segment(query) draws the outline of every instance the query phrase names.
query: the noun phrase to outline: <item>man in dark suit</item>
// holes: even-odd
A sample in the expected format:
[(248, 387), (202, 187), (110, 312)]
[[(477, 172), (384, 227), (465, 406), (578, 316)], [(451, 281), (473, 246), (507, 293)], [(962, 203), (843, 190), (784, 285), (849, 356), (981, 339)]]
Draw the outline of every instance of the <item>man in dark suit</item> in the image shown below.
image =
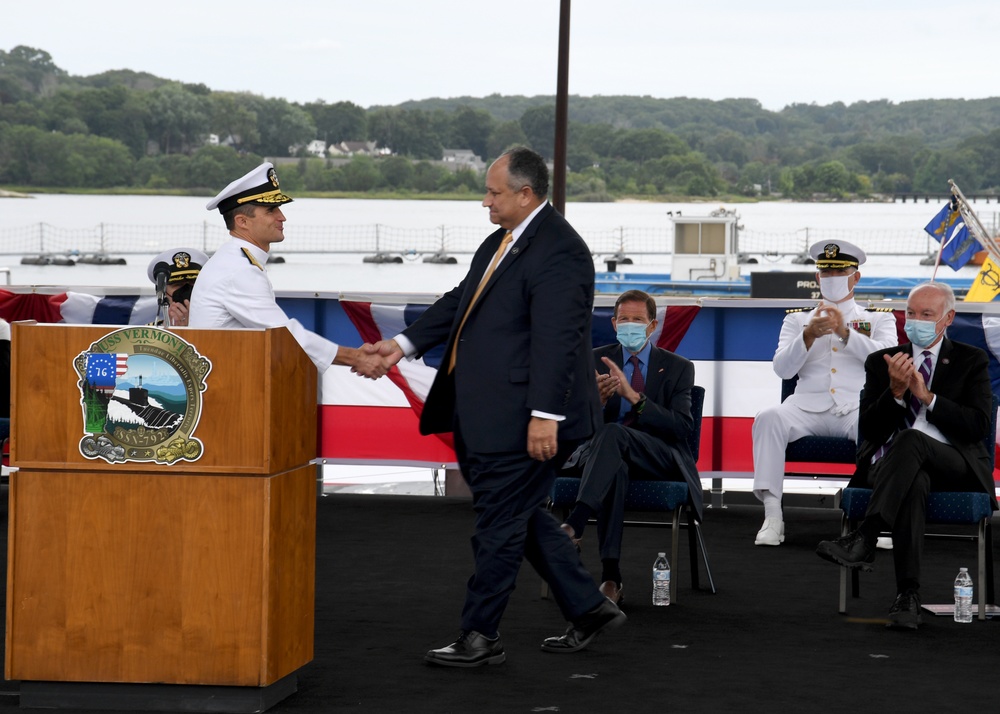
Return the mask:
[(590, 437), (600, 418), (590, 334), (594, 284), (593, 260), (587, 246), (565, 219), (546, 202), (549, 175), (542, 156), (521, 147), (504, 154), (487, 170), (485, 205), (498, 229), (486, 239), (474, 255), (466, 279), (424, 311), (423, 316), (394, 339), (373, 346), (391, 366), (401, 358), (421, 355), (439, 344), (445, 344), (445, 357), (423, 407), (420, 424), (422, 434), (454, 431), (457, 459), (472, 493), (476, 520), (472, 544), (476, 569), (468, 583), (459, 639), (449, 646), (429, 651), (424, 659), (432, 664), (467, 667), (504, 662), (505, 654), (497, 629), (524, 557), (551, 586), (555, 599), (570, 625), (565, 634), (545, 640), (541, 647), (548, 652), (572, 652), (584, 648), (599, 633), (622, 623), (626, 616), (600, 593), (559, 524), (544, 508), (558, 469), (580, 441)]
[(944, 332), (954, 319), (954, 294), (947, 284), (934, 282), (917, 285), (908, 296), (905, 331), (911, 343), (874, 352), (865, 361), (866, 380), (861, 401), (859, 431), (861, 438), (857, 471), (851, 485), (874, 488), (865, 519), (856, 531), (836, 540), (820, 542), (816, 552), (822, 558), (852, 568), (872, 569), (877, 535), (884, 530), (892, 531), (897, 596), (889, 612), (889, 627), (917, 629), (921, 621), (919, 582), (927, 497), (931, 490), (995, 492), (989, 455), (983, 441), (990, 429), (992, 401), (987, 355), (979, 348), (947, 339)]
[(694, 365), (687, 359), (652, 345), (649, 340), (657, 325), (655, 301), (643, 291), (630, 290), (621, 294), (616, 302), (612, 321), (619, 343), (596, 348), (598, 386), (604, 409), (604, 422), (590, 442), (581, 447), (566, 466), (582, 471), (577, 502), (562, 527), (578, 543), (589, 518), (597, 516), (599, 546), (602, 562), (601, 592), (616, 604), (623, 599), (620, 559), (626, 495), (630, 478), (646, 480), (683, 480), (687, 482), (697, 517), (701, 518), (703, 497), (700, 477), (687, 441), (693, 427), (691, 408), (691, 390), (694, 383)]

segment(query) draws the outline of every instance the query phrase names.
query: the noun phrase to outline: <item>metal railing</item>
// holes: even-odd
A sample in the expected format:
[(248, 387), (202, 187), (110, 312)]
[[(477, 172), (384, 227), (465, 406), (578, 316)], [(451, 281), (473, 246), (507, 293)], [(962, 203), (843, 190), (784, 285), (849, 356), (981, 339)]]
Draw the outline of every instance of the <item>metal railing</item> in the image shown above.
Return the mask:
[[(211, 254), (230, 237), (224, 227), (207, 221), (200, 224), (164, 225), (131, 225), (104, 223), (89, 229), (70, 229), (43, 223), (0, 229), (0, 255), (23, 256), (99, 256), (152, 255), (177, 247), (195, 247)], [(294, 226), (276, 252), (283, 254), (307, 254), (326, 253), (391, 255), (405, 257), (460, 255), (473, 254), (489, 230), (481, 226), (443, 226), (417, 229), (375, 224), (362, 225)], [(739, 252), (763, 261), (803, 255), (813, 242), (845, 240), (864, 246), (868, 255), (925, 256), (936, 251), (937, 243), (921, 230), (880, 230), (864, 231), (803, 228), (792, 232), (780, 233), (744, 230), (739, 235)], [(624, 226), (578, 229), (595, 256), (618, 256), (671, 255), (673, 243), (673, 223), (662, 226)]]

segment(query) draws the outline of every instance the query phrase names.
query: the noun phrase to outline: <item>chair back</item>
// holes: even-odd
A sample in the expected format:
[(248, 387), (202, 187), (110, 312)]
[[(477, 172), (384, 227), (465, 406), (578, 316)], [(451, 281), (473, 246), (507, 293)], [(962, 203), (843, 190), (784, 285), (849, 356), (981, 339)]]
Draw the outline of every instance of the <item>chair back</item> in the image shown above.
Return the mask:
[(991, 469), (995, 467), (996, 447), (997, 419), (998, 408), (1000, 408), (1000, 398), (994, 393), (992, 397), (991, 422), (989, 431), (986, 437), (984, 437), (984, 443), (987, 449), (989, 456)]
[(791, 378), (782, 380), (781, 387), (781, 402), (784, 402), (788, 397), (794, 393), (798, 378), (797, 374)]
[(705, 389), (699, 385), (694, 385), (691, 390), (691, 412), (693, 420), (693, 424), (691, 432), (688, 437), (688, 446), (696, 463), (698, 459), (700, 450), (700, 437), (702, 426), (702, 421), (705, 393)]

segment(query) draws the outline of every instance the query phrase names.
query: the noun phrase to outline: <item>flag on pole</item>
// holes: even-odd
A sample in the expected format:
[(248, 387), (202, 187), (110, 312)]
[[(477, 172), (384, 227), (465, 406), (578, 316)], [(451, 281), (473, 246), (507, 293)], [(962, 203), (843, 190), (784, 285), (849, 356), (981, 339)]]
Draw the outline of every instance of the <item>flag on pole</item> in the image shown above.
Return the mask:
[(940, 261), (949, 265), (952, 269), (957, 271), (969, 262), (975, 253), (984, 249), (980, 243), (969, 230), (958, 208), (958, 201), (953, 199), (926, 225), (925, 231), (941, 244), (940, 255)]
[(990, 302), (1000, 293), (1000, 272), (991, 257), (987, 257), (984, 261), (980, 272), (973, 282), (964, 299), (967, 302)]

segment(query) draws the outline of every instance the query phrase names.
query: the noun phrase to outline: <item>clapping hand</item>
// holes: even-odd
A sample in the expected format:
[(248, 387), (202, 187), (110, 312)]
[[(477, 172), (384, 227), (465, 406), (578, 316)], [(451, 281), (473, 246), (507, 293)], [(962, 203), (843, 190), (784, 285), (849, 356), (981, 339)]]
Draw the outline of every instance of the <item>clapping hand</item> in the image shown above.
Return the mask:
[(895, 355), (882, 355), (887, 364), (888, 374), (890, 381), (890, 389), (895, 399), (902, 399), (907, 390), (911, 390), (916, 397), (921, 398), (921, 391), (926, 392), (927, 388), (910, 355), (903, 352), (897, 352)]
[(614, 391), (618, 393), (623, 399), (633, 404), (639, 401), (640, 397), (639, 393), (632, 388), (623, 371), (614, 361), (607, 357), (600, 358), (608, 368), (612, 378), (616, 383)]
[(618, 390), (619, 383), (619, 379), (611, 374), (603, 374), (598, 372), (596, 376), (600, 399), (602, 406), (606, 405), (611, 396)]

